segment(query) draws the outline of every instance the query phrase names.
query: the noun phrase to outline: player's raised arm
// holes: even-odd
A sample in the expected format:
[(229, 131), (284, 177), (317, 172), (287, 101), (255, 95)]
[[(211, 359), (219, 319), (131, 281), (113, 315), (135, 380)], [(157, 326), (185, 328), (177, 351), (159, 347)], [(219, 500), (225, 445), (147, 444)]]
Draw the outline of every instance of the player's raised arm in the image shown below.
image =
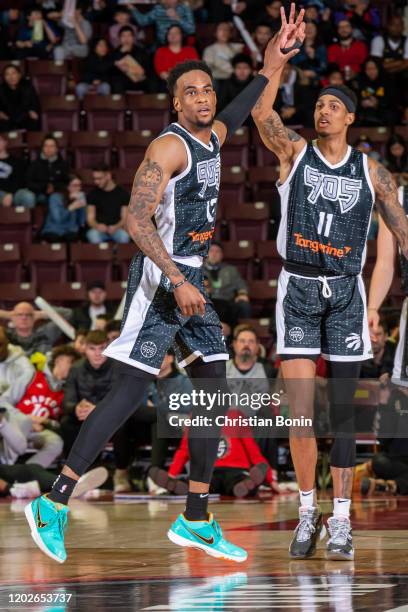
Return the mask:
[[(282, 27), (279, 33), (275, 35), (268, 47), (265, 56), (265, 65), (272, 62), (280, 68), (274, 71), (267, 86), (252, 110), (252, 114), (260, 135), (266, 147), (274, 152), (282, 163), (291, 163), (306, 144), (305, 140), (293, 130), (286, 128), (277, 112), (273, 110), (280, 83), (283, 68), (293, 52), (287, 53), (286, 50), (303, 42), (305, 36), (302, 10), (295, 22), (294, 5), (292, 5), (288, 24), (286, 20), (284, 9), (281, 8)], [(268, 54), (272, 59), (267, 58)]]
[[(221, 144), (241, 126), (249, 115), (253, 107), (269, 88), (271, 81), (275, 83), (276, 75), (278, 84), (283, 66), (299, 52), (299, 47), (304, 38), (303, 10), (302, 8), (295, 23), (295, 4), (292, 2), (289, 23), (287, 23), (284, 11), (282, 8), (282, 27), (280, 31), (269, 43), (265, 52), (264, 65), (261, 71), (241, 93), (224, 109), (215, 118), (213, 128), (219, 139)], [(284, 48), (286, 53), (280, 51)]]
[(391, 173), (381, 164), (370, 158), (368, 160), (370, 177), (375, 191), (377, 208), (386, 225), (396, 238), (399, 244), (404, 257), (408, 258), (408, 220), (398, 198), (398, 190), (396, 182)]
[(133, 185), (126, 221), (127, 231), (141, 251), (158, 266), (163, 273), (168, 277), (174, 288), (174, 294), (182, 313), (186, 316), (191, 316), (195, 314), (204, 314), (205, 308), (205, 298), (196, 288), (186, 281), (167, 251), (152, 220), (154, 214), (159, 204), (165, 189), (172, 175), (180, 173), (186, 166), (187, 161), (185, 148), (179, 138), (169, 135), (156, 140), (151, 143), (146, 152), (145, 157), (136, 174)]

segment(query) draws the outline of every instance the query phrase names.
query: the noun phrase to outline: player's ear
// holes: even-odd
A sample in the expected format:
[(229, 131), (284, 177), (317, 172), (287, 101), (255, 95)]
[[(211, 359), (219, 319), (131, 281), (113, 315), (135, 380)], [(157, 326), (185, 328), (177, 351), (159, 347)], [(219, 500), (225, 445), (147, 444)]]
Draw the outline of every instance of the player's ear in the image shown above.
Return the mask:
[(355, 114), (353, 113), (347, 113), (346, 121), (346, 125), (350, 126), (350, 125), (354, 123), (355, 119)]
[(181, 103), (178, 97), (176, 95), (173, 99), (173, 105), (176, 112), (181, 112)]

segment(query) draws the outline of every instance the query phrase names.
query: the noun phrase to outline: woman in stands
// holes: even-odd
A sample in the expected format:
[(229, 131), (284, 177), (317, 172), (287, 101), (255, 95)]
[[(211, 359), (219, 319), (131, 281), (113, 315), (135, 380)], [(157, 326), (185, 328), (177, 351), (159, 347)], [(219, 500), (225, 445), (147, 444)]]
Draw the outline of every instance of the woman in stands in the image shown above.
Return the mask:
[(166, 45), (158, 48), (154, 56), (154, 64), (155, 70), (161, 81), (164, 91), (166, 87), (165, 82), (171, 69), (175, 67), (179, 63), (189, 60), (199, 60), (198, 54), (195, 48), (190, 46), (185, 45), (183, 31), (180, 26), (175, 24), (168, 29), (166, 36)]
[(41, 233), (43, 239), (49, 242), (66, 242), (78, 239), (81, 230), (86, 224), (86, 199), (85, 195), (82, 191), (82, 184), (80, 179), (76, 176), (72, 174), (65, 193), (55, 192), (50, 195), (48, 207), (48, 211), (44, 226)]
[(23, 129), (35, 131), (40, 129), (40, 102), (36, 91), (29, 81), (24, 78), (21, 69), (13, 64), (9, 64), (4, 69), (2, 75), (2, 82), (0, 85), (0, 131), (8, 131), (18, 129)]
[(102, 95), (109, 95), (111, 91), (111, 82), (113, 62), (111, 55), (111, 49), (106, 39), (102, 38), (96, 39), (91, 52), (85, 62), (81, 75), (81, 79), (76, 88), (76, 92), (79, 99), (83, 99), (87, 93), (96, 93)]

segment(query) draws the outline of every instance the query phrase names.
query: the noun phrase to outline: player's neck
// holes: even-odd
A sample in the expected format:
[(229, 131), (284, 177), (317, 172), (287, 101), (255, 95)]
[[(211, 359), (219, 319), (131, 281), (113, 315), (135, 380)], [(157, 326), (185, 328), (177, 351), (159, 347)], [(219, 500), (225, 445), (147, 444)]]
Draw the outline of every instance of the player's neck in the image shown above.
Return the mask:
[(326, 159), (332, 164), (336, 164), (343, 160), (347, 152), (348, 146), (347, 142), (345, 138), (338, 135), (323, 137), (317, 137), (316, 144), (319, 150)]
[(183, 119), (179, 117), (178, 123), (191, 134), (206, 145), (209, 145), (211, 138), (212, 129), (212, 125), (204, 128), (200, 128), (191, 124), (191, 123), (183, 121)]

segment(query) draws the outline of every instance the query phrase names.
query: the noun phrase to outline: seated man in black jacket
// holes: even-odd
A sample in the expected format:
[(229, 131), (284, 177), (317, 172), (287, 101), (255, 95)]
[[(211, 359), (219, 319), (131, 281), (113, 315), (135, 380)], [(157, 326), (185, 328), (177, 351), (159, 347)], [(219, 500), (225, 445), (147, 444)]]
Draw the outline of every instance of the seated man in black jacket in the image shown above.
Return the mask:
[(65, 385), (63, 408), (63, 414), (60, 433), (64, 441), (64, 454), (67, 455), (81, 427), (82, 423), (94, 409), (96, 404), (108, 393), (113, 382), (114, 370), (114, 362), (102, 354), (109, 343), (105, 332), (97, 331), (90, 331), (86, 337), (85, 358), (74, 365), (71, 370)]
[(37, 203), (45, 203), (49, 195), (55, 192), (63, 191), (66, 187), (69, 181), (70, 172), (68, 163), (64, 160), (59, 152), (57, 140), (51, 135), (46, 135), (43, 141), (40, 154), (36, 160), (30, 163), (28, 168), (26, 185), (29, 190), (35, 194)]
[(25, 174), (25, 162), (21, 159), (10, 154), (8, 150), (8, 139), (5, 133), (0, 133), (0, 204), (5, 207), (16, 206), (21, 206), (31, 208), (35, 207), (35, 198), (34, 194), (25, 188), (24, 180)]
[(92, 330), (96, 328), (96, 320), (99, 315), (108, 315), (109, 319), (112, 319), (115, 313), (115, 309), (113, 305), (106, 301), (106, 289), (103, 281), (91, 281), (87, 287), (87, 291), (88, 301), (81, 306), (74, 309), (72, 321), (73, 326), (77, 329), (83, 329)]

